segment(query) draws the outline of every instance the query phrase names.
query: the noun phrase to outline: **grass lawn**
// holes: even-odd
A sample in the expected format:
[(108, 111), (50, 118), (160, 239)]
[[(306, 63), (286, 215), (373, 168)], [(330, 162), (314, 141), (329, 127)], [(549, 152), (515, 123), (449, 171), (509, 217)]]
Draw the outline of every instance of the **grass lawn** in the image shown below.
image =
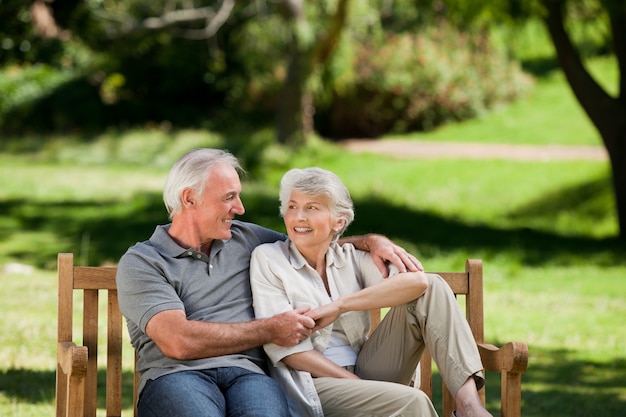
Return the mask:
[[(429, 270), (461, 269), (466, 257), (479, 257), (485, 261), (486, 339), (495, 344), (516, 340), (528, 342), (530, 349), (530, 366), (523, 383), (524, 416), (561, 416), (616, 415), (626, 401), (626, 333), (620, 319), (626, 314), (623, 249), (612, 237), (617, 232), (605, 162), (505, 163), (501, 161), (398, 161), (382, 157), (338, 155), (336, 148), (322, 149), (319, 154), (304, 152), (292, 158), (290, 164), (300, 166), (316, 164), (336, 171), (352, 189), (356, 207), (356, 219), (349, 232), (355, 234), (377, 231), (387, 234), (417, 254)], [(0, 179), (9, 186), (0, 194), (3, 262), (20, 262), (37, 267), (32, 274), (4, 273), (0, 329), (6, 340), (0, 352), (0, 412), (17, 416), (50, 415), (53, 405), (56, 281), (53, 270), (57, 251), (75, 251), (79, 262), (93, 264), (115, 261), (127, 246), (148, 236), (155, 224), (166, 222), (159, 191), (167, 169), (132, 165), (82, 165), (71, 163), (34, 162), (27, 157), (4, 155)], [(249, 212), (243, 217), (282, 230), (282, 225), (277, 215), (276, 180), (286, 167), (276, 167), (267, 169), (267, 181), (247, 182), (243, 198)], [(491, 378), (489, 390), (497, 390), (497, 378)]]
[[(571, 145), (602, 145), (601, 138), (576, 100), (561, 71), (554, 70), (537, 79), (537, 84), (530, 95), (509, 106), (494, 111), (476, 119), (457, 124), (450, 124), (430, 132), (409, 134), (403, 137), (422, 140), (466, 142), (487, 143), (506, 143), (539, 145), (544, 144)], [(615, 60), (610, 58), (593, 59), (588, 64), (589, 69), (599, 83), (611, 93), (616, 93), (618, 86), (617, 65)]]
[[(259, 153), (263, 163), (251, 168), (252, 177), (245, 182), (243, 198), (247, 211), (244, 219), (282, 230), (282, 223), (277, 214), (277, 182), (284, 171), (291, 166), (317, 165), (336, 171), (352, 191), (357, 216), (348, 233), (383, 232), (418, 256), (429, 270), (459, 270), (467, 257), (483, 258), (485, 271), (486, 341), (496, 344), (517, 340), (529, 343), (530, 363), (523, 380), (523, 415), (527, 417), (619, 416), (626, 407), (626, 328), (620, 320), (626, 315), (625, 246), (616, 239), (617, 227), (607, 162), (593, 161), (517, 162), (506, 161), (420, 160), (411, 161), (371, 155), (348, 155), (332, 144), (315, 144), (295, 154), (273, 147)], [(184, 151), (196, 146), (232, 147), (231, 139), (202, 132), (178, 132), (164, 137), (160, 132), (142, 131), (113, 136), (104, 134), (87, 145), (60, 138), (51, 139), (31, 153), (0, 153), (0, 278), (2, 282), (0, 328), (4, 343), (0, 349), (0, 415), (37, 417), (54, 413), (56, 310), (56, 252), (73, 251), (79, 263), (95, 265), (115, 262), (128, 246), (149, 236), (155, 224), (167, 222), (160, 191), (169, 166)], [(431, 139), (538, 143), (599, 144), (584, 117), (563, 118), (572, 108), (558, 75), (537, 88), (534, 97), (477, 121), (426, 134)], [(497, 378), (488, 379), (490, 393), (497, 389)], [(19, 263), (25, 270), (11, 272), (9, 265)], [(523, 123), (529, 129), (514, 136)]]

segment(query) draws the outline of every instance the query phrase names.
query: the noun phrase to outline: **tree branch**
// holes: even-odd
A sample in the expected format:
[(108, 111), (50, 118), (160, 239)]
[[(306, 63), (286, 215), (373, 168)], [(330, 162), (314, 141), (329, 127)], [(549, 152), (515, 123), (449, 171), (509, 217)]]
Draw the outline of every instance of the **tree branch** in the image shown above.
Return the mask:
[[(189, 8), (173, 10), (169, 7), (159, 16), (150, 17), (140, 21), (134, 20), (122, 22), (120, 34), (124, 36), (141, 31), (159, 31), (168, 29), (176, 36), (182, 37), (193, 40), (204, 40), (210, 38), (216, 34), (229, 18), (235, 5), (236, 0), (222, 0), (217, 12), (213, 7), (207, 7)], [(195, 24), (205, 21), (205, 27), (198, 29), (193, 29), (185, 28), (184, 25)], [(115, 16), (108, 14), (100, 16), (109, 20), (120, 20), (113, 17)]]

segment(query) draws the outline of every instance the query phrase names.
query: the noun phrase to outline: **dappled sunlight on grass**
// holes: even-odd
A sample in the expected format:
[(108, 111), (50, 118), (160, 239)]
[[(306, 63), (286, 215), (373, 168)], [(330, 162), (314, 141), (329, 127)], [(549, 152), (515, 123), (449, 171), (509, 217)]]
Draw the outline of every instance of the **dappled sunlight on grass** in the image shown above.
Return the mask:
[[(292, 155), (279, 147), (255, 156), (256, 148), (247, 150), (251, 164), (270, 154), (271, 162), (253, 168), (258, 175), (244, 181), (242, 198), (248, 212), (241, 218), (281, 231), (285, 230), (278, 212), (278, 180), (288, 167), (316, 165), (335, 171), (347, 184), (355, 201), (356, 217), (347, 234), (354, 235), (375, 232), (387, 235), (419, 257), (429, 271), (463, 270), (466, 257), (484, 259), (485, 291), (485, 335), (488, 343), (527, 342), (530, 348), (529, 368), (523, 382), (523, 415), (527, 417), (598, 415), (593, 410), (603, 409), (603, 415), (614, 415), (625, 406), (626, 338), (621, 321), (626, 314), (623, 299), (626, 289), (625, 244), (616, 238), (617, 228), (606, 162), (530, 162), (441, 160), (401, 161), (377, 155), (350, 156), (334, 144), (317, 144), (315, 150), (305, 149)], [(5, 185), (0, 191), (0, 264), (15, 262), (37, 267), (30, 275), (0, 272), (2, 283), (0, 333), (8, 336), (0, 354), (0, 410), (19, 410), (20, 415), (48, 415), (53, 396), (56, 320), (56, 253), (73, 251), (79, 264), (97, 265), (115, 263), (131, 244), (148, 238), (156, 225), (168, 222), (160, 193), (172, 158), (188, 146), (211, 142), (209, 137), (190, 135), (161, 155), (153, 151), (164, 144), (157, 140), (145, 159), (140, 155), (128, 155), (123, 164), (104, 152), (107, 139), (98, 139), (94, 159), (86, 164), (80, 156), (89, 152), (89, 146), (67, 153), (56, 151), (46, 155), (0, 155), (0, 180)], [(128, 137), (123, 149), (141, 150), (141, 135)], [(488, 378), (490, 392), (497, 392), (498, 378)], [(125, 398), (124, 405), (128, 409), (132, 400)]]

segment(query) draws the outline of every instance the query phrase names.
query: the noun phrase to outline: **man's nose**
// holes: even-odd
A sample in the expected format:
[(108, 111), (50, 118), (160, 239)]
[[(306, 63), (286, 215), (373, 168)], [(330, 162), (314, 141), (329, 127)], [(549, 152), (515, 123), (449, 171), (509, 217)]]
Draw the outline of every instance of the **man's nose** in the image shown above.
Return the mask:
[(242, 201), (238, 198), (236, 203), (233, 209), (234, 212), (239, 215), (243, 215), (245, 212), (245, 208)]

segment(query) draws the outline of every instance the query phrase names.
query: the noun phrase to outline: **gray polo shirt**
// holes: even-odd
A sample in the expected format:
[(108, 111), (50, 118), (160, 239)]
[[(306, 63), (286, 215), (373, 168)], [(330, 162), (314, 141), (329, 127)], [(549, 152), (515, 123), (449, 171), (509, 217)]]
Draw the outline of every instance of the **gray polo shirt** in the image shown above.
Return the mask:
[(147, 323), (157, 313), (167, 310), (184, 310), (188, 319), (209, 322), (242, 322), (254, 319), (249, 276), (250, 255), (253, 249), (260, 244), (285, 239), (285, 235), (251, 223), (233, 221), (231, 239), (213, 241), (210, 257), (191, 249), (180, 247), (167, 233), (170, 225), (158, 226), (149, 240), (132, 246), (120, 259), (117, 275), (118, 296), (121, 310), (126, 319), (131, 340), (138, 356), (137, 370), (141, 373), (140, 391), (147, 381), (169, 373), (187, 370), (208, 369), (227, 366), (236, 366), (263, 373), (265, 358), (261, 347), (234, 354), (197, 360), (181, 361), (165, 357), (156, 345), (145, 333)]

